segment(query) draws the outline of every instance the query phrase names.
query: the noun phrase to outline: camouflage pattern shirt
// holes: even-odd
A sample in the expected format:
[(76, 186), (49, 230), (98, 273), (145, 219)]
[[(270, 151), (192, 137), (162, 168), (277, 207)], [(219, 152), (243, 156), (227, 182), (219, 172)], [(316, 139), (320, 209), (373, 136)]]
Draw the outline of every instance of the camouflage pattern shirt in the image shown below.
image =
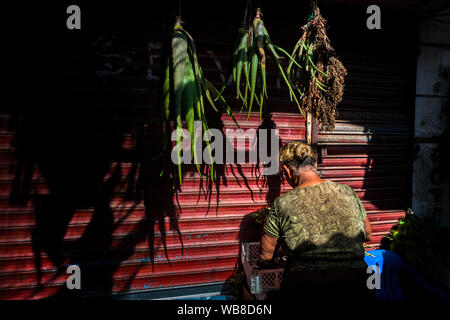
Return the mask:
[(290, 270), (321, 269), (357, 267), (364, 267), (364, 249), (363, 244), (365, 237), (364, 221), (366, 214), (364, 207), (355, 192), (349, 186), (331, 181), (326, 181), (321, 183), (301, 188), (296, 188), (281, 196), (276, 199), (272, 208), (265, 219), (264, 232), (271, 236), (279, 239), (288, 253)]

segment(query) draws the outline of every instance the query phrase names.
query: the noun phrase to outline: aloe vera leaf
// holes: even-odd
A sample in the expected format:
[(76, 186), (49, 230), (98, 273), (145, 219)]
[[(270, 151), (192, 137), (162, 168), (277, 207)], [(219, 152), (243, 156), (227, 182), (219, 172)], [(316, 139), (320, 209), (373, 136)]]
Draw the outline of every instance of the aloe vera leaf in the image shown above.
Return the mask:
[(242, 69), (246, 53), (246, 45), (247, 41), (248, 33), (244, 33), (241, 40), (239, 47), (238, 54), (238, 58), (236, 70), (236, 76), (235, 80), (236, 82), (236, 86), (237, 98), (241, 95), (240, 90)]
[[(194, 73), (197, 85), (197, 89), (200, 93), (203, 92), (204, 91), (208, 100), (212, 107), (215, 111), (218, 111), (210, 94), (205, 84), (205, 78), (198, 62), (198, 58), (197, 56), (195, 44), (193, 40), (193, 39), (188, 32), (183, 29), (183, 31), (186, 35), (189, 40), (190, 45), (191, 49), (192, 58), (194, 62)], [(202, 106), (203, 107), (204, 107), (203, 96), (200, 94), (200, 102)]]
[(203, 98), (203, 93), (202, 95), (203, 89), (202, 82), (199, 78), (201, 75), (201, 71), (200, 69), (195, 67), (196, 63), (198, 64), (197, 58), (194, 54), (192, 46), (191, 48), (190, 46), (189, 51), (191, 64), (193, 73), (195, 80), (197, 97), (195, 106), (196, 116), (197, 114), (197, 119), (201, 119), (201, 110), (204, 105)]
[[(219, 101), (225, 109), (225, 110), (235, 122), (239, 126), (230, 108), (227, 104), (225, 100), (222, 95), (222, 91), (225, 89), (225, 85), (219, 93), (217, 90), (203, 75), (203, 73), (199, 65), (194, 41), (190, 34), (187, 31), (183, 30), (187, 36), (189, 40), (191, 47), (192, 59), (194, 62), (194, 75), (196, 79), (198, 95), (199, 99), (199, 106), (198, 113), (199, 119), (206, 122), (206, 118), (202, 114), (204, 115), (204, 106), (203, 97), (201, 93), (203, 90), (212, 106), (216, 111), (218, 111), (214, 104), (214, 100), (219, 100)], [(216, 97), (217, 98), (212, 99), (210, 92), (211, 90)]]
[(263, 102), (264, 98), (264, 94), (263, 90), (261, 90), (260, 95), (260, 109), (259, 116), (260, 114), (260, 119), (262, 119)]
[[(163, 153), (165, 156), (166, 152), (169, 138), (168, 137), (170, 130), (170, 99), (171, 95), (170, 94), (170, 74), (171, 68), (170, 61), (170, 57), (166, 57), (166, 62), (164, 66), (165, 67), (165, 71), (163, 75), (162, 87), (161, 104), (161, 133), (163, 141)], [(160, 172), (160, 176), (164, 175), (165, 164)]]
[(200, 105), (203, 109), (204, 108), (203, 91), (203, 87), (201, 79), (203, 78), (203, 76), (202, 71), (198, 62), (198, 58), (195, 43), (192, 37), (186, 30), (182, 29), (181, 31), (187, 36), (189, 43), (189, 47), (191, 55), (191, 58), (194, 63), (193, 66), (195, 67), (193, 68), (195, 79), (196, 79), (197, 89)]
[(202, 114), (202, 105), (200, 100), (201, 96), (201, 94), (197, 91), (196, 90), (196, 94), (194, 102), (195, 102), (194, 104), (196, 116), (197, 121), (198, 120), (203, 121)]
[(185, 67), (187, 50), (187, 41), (186, 37), (183, 33), (176, 29), (173, 34), (172, 43), (171, 41), (172, 49), (172, 68), (173, 72), (174, 92), (174, 98), (175, 120), (178, 127), (181, 127), (181, 104), (183, 89), (185, 71)]
[(256, 82), (257, 78), (257, 74), (259, 62), (258, 56), (254, 47), (252, 47), (252, 58), (250, 68), (251, 66), (250, 82), (251, 80), (250, 86), (251, 84), (250, 91), (250, 102), (249, 102), (247, 119), (247, 121), (250, 115), (255, 95)]
[(263, 31), (263, 25), (264, 27), (262, 20), (259, 20), (256, 24), (257, 36), (257, 40), (258, 52), (260, 56), (260, 66), (261, 72), (262, 88), (262, 92), (263, 96), (261, 97), (262, 99), (264, 95), (267, 97), (266, 82), (266, 57), (264, 47), (264, 42), (267, 41)]
[(257, 104), (260, 105), (261, 105), (260, 100), (259, 100), (257, 95), (255, 93), (255, 97), (254, 97)]
[(263, 28), (263, 33), (267, 38), (267, 39), (270, 43), (270, 37), (268, 32), (267, 31), (267, 30), (263, 24), (262, 30)]
[(208, 90), (212, 92), (217, 98), (215, 99), (221, 104), (223, 108), (226, 112), (232, 119), (237, 126), (238, 127), (240, 127), (232, 112), (230, 107), (228, 105), (223, 97), (211, 83), (205, 78), (205, 83), (208, 88)]
[(170, 58), (167, 58), (166, 65), (166, 69), (164, 75), (162, 100), (162, 109), (163, 119), (164, 123), (162, 127), (163, 131), (164, 144), (163, 148), (166, 149), (167, 140), (167, 136), (169, 131), (168, 125), (169, 127), (170, 117), (170, 72), (171, 68), (170, 63)]
[(261, 66), (261, 70), (262, 86), (262, 93), (267, 99), (268, 97), (267, 92), (266, 75), (266, 68)]
[(212, 107), (217, 113), (219, 111), (215, 105), (213, 98), (212, 99), (211, 94), (208, 87), (205, 82), (206, 78), (204, 77), (202, 77), (201, 80), (205, 94), (206, 94), (207, 99)]
[(241, 111), (244, 106), (247, 107), (248, 93), (250, 89), (250, 81), (249, 76), (250, 70), (250, 64), (248, 60), (248, 50), (246, 50), (246, 54), (244, 64), (243, 66), (245, 78), (245, 93), (243, 99), (243, 106), (241, 107)]
[(233, 81), (236, 81), (236, 70), (238, 58), (239, 53), (239, 49), (240, 39), (238, 38), (235, 43), (235, 44), (232, 56), (232, 69)]
[[(213, 180), (214, 180), (214, 171), (212, 157), (212, 153), (210, 145), (209, 136), (208, 139), (204, 142), (206, 142), (206, 145), (210, 159), (210, 179)], [(201, 117), (203, 132), (207, 133), (208, 131), (208, 127), (205, 115), (204, 107), (202, 105), (201, 108)]]
[(254, 31), (252, 26), (250, 27), (249, 28), (248, 33), (248, 37), (247, 48), (251, 48), (253, 46), (254, 36)]
[(245, 95), (243, 98), (242, 93), (240, 97), (242, 102), (242, 103), (239, 113), (241, 113), (245, 106), (246, 109), (247, 105), (246, 101), (247, 97), (247, 90), (245, 91)]
[[(189, 41), (192, 56), (192, 60), (194, 63), (194, 69), (193, 67), (194, 76), (196, 80), (198, 96), (198, 100), (196, 105), (196, 109), (198, 116), (201, 121), (204, 132), (206, 132), (208, 128), (204, 111), (204, 103), (203, 98), (202, 91), (206, 89), (205, 86), (204, 79), (202, 71), (198, 62), (198, 58), (196, 48), (194, 41), (192, 37), (188, 32), (183, 29), (182, 31), (185, 33)], [(206, 142), (209, 152), (210, 150), (209, 143), (210, 142)], [(212, 154), (210, 151), (210, 157), (212, 158)]]
[(179, 182), (180, 186), (182, 183), (182, 179), (181, 160), (181, 138), (182, 134), (180, 133), (183, 131), (179, 131), (177, 130), (182, 130), (182, 127), (177, 125), (176, 126), (177, 133), (176, 136), (176, 147), (178, 159), (178, 172)]
[[(288, 80), (287, 79), (282, 67), (278, 59), (275, 59), (278, 67), (286, 84), (287, 85), (290, 92), (292, 92), (292, 95), (295, 101), (302, 116), (304, 116), (304, 113), (296, 96)], [(268, 46), (271, 52), (274, 56), (275, 58), (276, 53), (275, 48), (269, 43), (268, 42)]]
[(196, 149), (195, 138), (195, 106), (198, 98), (197, 95), (196, 85), (192, 65), (189, 59), (188, 55), (185, 67), (185, 77), (183, 97), (185, 109), (185, 113), (187, 126), (191, 141), (191, 158), (193, 156), (199, 176), (203, 179), (198, 162)]

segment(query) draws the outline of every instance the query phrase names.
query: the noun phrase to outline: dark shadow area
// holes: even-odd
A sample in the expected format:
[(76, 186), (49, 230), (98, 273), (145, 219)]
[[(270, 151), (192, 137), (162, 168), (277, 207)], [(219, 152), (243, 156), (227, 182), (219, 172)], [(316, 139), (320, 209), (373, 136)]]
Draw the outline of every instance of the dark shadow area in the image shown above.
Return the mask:
[[(158, 93), (153, 84), (143, 91), (138, 81), (149, 73), (148, 65), (141, 62), (149, 52), (141, 52), (133, 48), (132, 38), (118, 35), (110, 37), (108, 30), (116, 21), (94, 20), (101, 8), (86, 5), (85, 26), (80, 32), (69, 34), (65, 27), (52, 29), (53, 18), (43, 24), (39, 30), (26, 30), (29, 37), (39, 32), (39, 37), (31, 40), (32, 49), (21, 51), (21, 64), (16, 72), (18, 97), (13, 108), (4, 110), (10, 117), (9, 130), (15, 133), (12, 144), (17, 154), (17, 160), (10, 169), (14, 176), (9, 197), (9, 207), (19, 210), (28, 204), (29, 215), (35, 219), (30, 245), (34, 254), (34, 261), (37, 283), (25, 282), (23, 286), (35, 286), (27, 298), (37, 295), (49, 285), (67, 278), (66, 271), (68, 265), (78, 265), (82, 271), (81, 290), (68, 290), (64, 284), (51, 298), (83, 297), (99, 294), (106, 296), (114, 292), (133, 290), (133, 281), (146, 261), (154, 263), (155, 253), (163, 249), (169, 264), (166, 239), (167, 231), (178, 232), (182, 252), (183, 245), (173, 198), (175, 194), (167, 177), (160, 177), (161, 161), (159, 122), (151, 115), (159, 109), (155, 102)], [(48, 11), (49, 16), (59, 8), (63, 14), (67, 8), (61, 5)], [(167, 12), (155, 12), (160, 16), (154, 24), (159, 24)]]
[[(272, 163), (263, 163), (259, 151), (260, 150), (269, 157), (279, 150), (282, 143), (279, 136), (276, 131), (271, 131), (277, 129), (276, 123), (273, 121), (271, 113), (268, 112), (263, 115), (261, 124), (257, 127), (255, 138), (249, 145), (249, 150), (257, 150), (256, 162), (251, 165), (251, 174), (252, 178), (256, 178), (256, 185), (262, 193), (264, 189), (267, 192), (265, 197), (267, 205), (270, 206), (273, 202), (281, 193), (281, 178), (278, 172), (272, 175), (268, 175), (264, 172)], [(261, 208), (244, 216), (240, 225), (238, 236), (239, 243), (248, 242), (259, 241), (263, 233), (263, 224), (257, 220), (257, 216), (261, 214)], [(243, 298), (238, 290), (242, 282), (244, 286), (248, 287), (241, 261), (242, 250), (240, 245), (238, 258), (233, 275), (230, 280), (236, 280), (237, 282), (233, 289), (233, 294), (239, 298)], [(274, 140), (271, 139), (271, 132), (276, 135)], [(277, 141), (277, 145), (272, 145), (272, 141)], [(259, 135), (265, 130), (267, 134)], [(260, 138), (265, 138), (267, 141), (261, 141)]]
[[(116, 246), (119, 250), (111, 250), (115, 228), (114, 218), (111, 203), (122, 176), (122, 167), (118, 157), (124, 140), (125, 128), (115, 121), (109, 105), (101, 111), (101, 118), (73, 117), (64, 114), (63, 119), (55, 119), (54, 112), (65, 98), (63, 90), (54, 92), (52, 101), (46, 100), (47, 104), (35, 111), (25, 111), (20, 116), (20, 122), (14, 144), (19, 151), (19, 162), (23, 167), (16, 167), (16, 176), (14, 189), (10, 197), (11, 205), (32, 200), (34, 209), (35, 223), (32, 238), (36, 269), (39, 273), (37, 290), (41, 289), (41, 274), (47, 266), (42, 266), (41, 251), (45, 252), (53, 264), (60, 267), (53, 277), (58, 276), (65, 272), (66, 264), (79, 264), (83, 271), (83, 285), (85, 292), (97, 290), (111, 292), (113, 273), (120, 262), (132, 254), (132, 243), (128, 243), (131, 247)], [(89, 95), (72, 97), (71, 101), (64, 104), (64, 108), (80, 111), (96, 100), (95, 91)], [(48, 183), (48, 191), (29, 194), (27, 185), (32, 179), (33, 172), (42, 176)], [(68, 227), (77, 210), (87, 210), (90, 214), (76, 226)], [(33, 166), (34, 170), (26, 170), (27, 175), (21, 177), (21, 169)], [(39, 102), (41, 93), (33, 92), (34, 98)], [(104, 264), (104, 268), (98, 268), (97, 264)], [(84, 78), (79, 80), (86, 81), (92, 80)], [(70, 293), (77, 294), (77, 290)]]
[[(226, 188), (228, 185), (227, 178), (225, 172), (226, 168), (225, 159), (221, 163), (213, 163), (213, 169), (214, 179), (211, 179), (210, 167), (204, 163), (200, 164), (200, 172), (202, 172), (204, 179), (200, 180), (198, 194), (197, 203), (199, 202), (202, 196), (208, 201), (207, 214), (210, 212), (212, 201), (214, 205), (216, 215), (218, 214), (219, 202), (219, 198), (222, 186)], [(216, 129), (224, 133), (224, 124), (221, 118), (221, 114), (216, 112), (208, 112), (208, 124), (211, 129)], [(212, 157), (216, 159), (218, 150), (212, 150)], [(225, 147), (226, 139), (224, 142), (222, 153), (223, 157), (225, 158)], [(205, 150), (207, 144), (203, 143), (202, 150)], [(214, 139), (209, 143), (215, 143)], [(215, 192), (215, 199), (212, 198)]]
[[(282, 142), (278, 134), (276, 134), (277, 126), (272, 117), (272, 113), (267, 112), (263, 115), (261, 124), (258, 127), (256, 131), (256, 138), (252, 147), (258, 152), (257, 157), (257, 163), (252, 166), (252, 176), (256, 176), (256, 183), (258, 187), (268, 189), (266, 196), (266, 203), (271, 204), (281, 193), (281, 178), (278, 173), (270, 175), (264, 173), (273, 163), (264, 163), (260, 156), (260, 151), (271, 159), (271, 155), (277, 154), (282, 145)], [(277, 141), (278, 145), (272, 145), (273, 141)], [(261, 141), (260, 138), (265, 138), (266, 141)], [(272, 132), (274, 135), (274, 140), (272, 140)], [(265, 132), (266, 134), (261, 135), (261, 132)]]
[[(366, 271), (367, 267), (364, 261), (364, 250), (361, 245), (362, 256), (349, 258), (345, 252), (339, 256), (333, 256), (326, 252), (331, 248), (346, 248), (346, 243), (361, 242), (365, 235), (362, 233), (353, 238), (350, 238), (341, 233), (334, 233), (323, 245), (319, 246), (307, 241), (299, 244), (296, 250), (300, 251), (297, 256), (301, 265), (311, 265), (330, 264), (325, 271), (318, 268), (311, 267), (307, 270), (287, 272), (288, 270), (296, 264), (296, 262), (288, 260), (280, 294), (269, 296), (269, 299), (331, 299), (341, 300), (350, 298), (367, 301), (375, 300), (375, 296), (373, 291), (368, 289), (366, 283), (368, 276)], [(337, 266), (342, 263), (351, 263), (353, 267), (347, 267)], [(311, 251), (317, 254), (310, 256)]]
[(383, 299), (392, 300), (421, 301), (441, 301), (450, 299), (450, 290), (441, 283), (434, 281), (428, 277), (424, 277), (424, 274), (420, 272), (417, 266), (409, 263), (396, 252), (387, 250), (382, 252), (383, 268), (381, 275), (381, 283), (383, 291), (381, 295)]
[(381, 249), (383, 249), (383, 259), (387, 270), (391, 270), (400, 275), (397, 280), (402, 290), (402, 295), (407, 299), (419, 299), (442, 298), (441, 292), (446, 293), (448, 298), (450, 298), (450, 293), (449, 288), (444, 285), (444, 277), (450, 265), (450, 256), (448, 248), (450, 241), (450, 233), (449, 229), (439, 225), (436, 218), (430, 217), (419, 217), (412, 212), (408, 212), (405, 218), (391, 229), (389, 236), (383, 238), (381, 242)]
[(148, 125), (143, 130), (142, 134), (138, 140), (137, 150), (142, 160), (137, 183), (138, 198), (137, 203), (142, 200), (145, 208), (145, 218), (147, 223), (146, 230), (148, 246), (150, 250), (150, 258), (154, 269), (154, 263), (155, 253), (159, 248), (155, 246), (155, 240), (156, 224), (158, 227), (160, 240), (164, 250), (166, 257), (170, 265), (169, 255), (167, 251), (166, 236), (167, 231), (166, 224), (166, 217), (169, 217), (169, 230), (174, 230), (177, 232), (179, 241), (181, 245), (181, 254), (183, 254), (183, 244), (180, 229), (178, 225), (178, 221), (181, 208), (175, 204), (173, 199), (177, 192), (173, 188), (170, 176), (166, 175), (160, 176), (161, 168), (161, 157), (155, 157), (149, 151), (154, 143), (154, 137), (153, 132), (149, 132)]
[[(283, 263), (278, 259), (287, 251), (277, 250), (273, 260), (262, 266), (253, 265), (254, 270), (264, 270), (282, 268), (286, 268), (283, 277), (289, 277), (280, 285), (287, 286), (286, 291), (287, 296), (283, 296), (283, 291), (269, 291), (265, 299), (271, 300), (292, 299), (296, 298), (305, 300), (316, 299), (342, 299), (352, 297), (358, 300), (370, 301), (375, 300), (374, 292), (367, 288), (366, 283), (368, 277), (367, 268), (362, 256), (358, 258), (347, 259), (343, 257), (339, 260), (334, 259), (328, 261), (333, 263), (345, 261), (349, 261), (355, 266), (351, 268), (339, 267), (331, 267), (327, 270), (321, 270), (314, 268), (291, 273), (287, 273), (292, 262), (288, 257), (288, 263)], [(301, 252), (326, 250), (331, 247), (335, 247), (337, 243), (344, 243), (353, 241), (356, 239), (349, 238), (340, 233), (331, 236), (329, 240), (321, 246), (316, 246), (309, 242), (304, 242), (299, 245)], [(304, 257), (303, 262), (313, 265), (320, 262), (317, 258), (313, 259)], [(245, 277), (242, 285), (249, 290)], [(261, 284), (266, 286), (270, 284), (267, 279)], [(238, 272), (243, 273), (243, 268), (240, 264)], [(283, 247), (282, 239), (278, 244), (279, 248)], [(322, 256), (322, 262), (325, 262), (326, 257)], [(361, 240), (362, 234), (355, 238)], [(243, 238), (243, 241), (248, 241), (248, 238)], [(234, 292), (238, 292), (237, 286)]]

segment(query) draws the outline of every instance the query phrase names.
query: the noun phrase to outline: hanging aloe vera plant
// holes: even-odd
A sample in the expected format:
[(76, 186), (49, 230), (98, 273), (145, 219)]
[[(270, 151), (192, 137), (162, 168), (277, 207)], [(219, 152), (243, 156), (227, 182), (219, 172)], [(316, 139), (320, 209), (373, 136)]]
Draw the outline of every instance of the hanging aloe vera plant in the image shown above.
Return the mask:
[(334, 48), (331, 45), (326, 33), (326, 21), (321, 14), (316, 1), (312, 2), (312, 12), (308, 19), (308, 22), (302, 27), (303, 33), (301, 37), (298, 41), (291, 55), (297, 63), (291, 60), (287, 68), (288, 78), (301, 98), (301, 107), (312, 114), (317, 120), (322, 130), (333, 130), (335, 121), (337, 104), (341, 102), (344, 89), (345, 78), (347, 74), (346, 69), (336, 55)]
[(233, 55), (233, 77), (236, 88), (236, 92), (237, 98), (242, 100), (243, 104), (241, 110), (245, 106), (248, 111), (247, 120), (251, 112), (254, 101), (259, 105), (260, 117), (261, 118), (262, 111), (265, 97), (268, 99), (266, 77), (266, 61), (268, 52), (274, 60), (291, 94), (297, 104), (302, 115), (304, 114), (296, 95), (285, 73), (281, 64), (280, 54), (286, 55), (292, 63), (298, 64), (284, 49), (272, 43), (269, 35), (264, 25), (260, 8), (258, 8), (254, 19), (247, 29), (243, 28), (240, 29), (239, 36)]
[[(216, 112), (225, 111), (235, 122), (239, 126), (224, 98), (218, 91), (204, 76), (198, 61), (198, 56), (193, 38), (181, 25), (179, 17), (170, 36), (170, 50), (163, 58), (164, 70), (162, 78), (162, 95), (161, 112), (164, 155), (167, 156), (167, 148), (171, 146), (170, 131), (170, 124), (172, 120), (176, 131), (176, 152), (179, 160), (181, 160), (181, 140), (184, 135), (182, 129), (182, 121), (186, 121), (191, 143), (191, 161), (193, 157), (199, 176), (204, 179), (199, 166), (200, 159), (197, 159), (196, 140), (201, 139), (195, 129), (195, 121), (201, 121), (203, 133), (208, 131), (208, 125), (206, 121), (204, 95), (211, 106)], [(212, 155), (209, 140), (206, 140), (206, 146), (210, 159), (210, 179), (214, 180)], [(181, 161), (178, 161), (178, 169), (176, 174), (180, 185), (182, 184)], [(168, 163), (165, 159), (163, 166)], [(163, 169), (161, 175), (165, 174)]]

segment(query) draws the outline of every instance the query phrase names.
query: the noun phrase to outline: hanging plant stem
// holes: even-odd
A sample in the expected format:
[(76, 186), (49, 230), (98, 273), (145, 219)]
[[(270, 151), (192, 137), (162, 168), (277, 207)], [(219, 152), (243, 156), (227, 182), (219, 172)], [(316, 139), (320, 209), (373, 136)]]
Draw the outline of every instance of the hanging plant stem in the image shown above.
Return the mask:
[[(170, 125), (173, 121), (176, 132), (176, 151), (178, 158), (178, 169), (176, 173), (179, 185), (182, 185), (181, 154), (181, 140), (186, 137), (183, 131), (183, 122), (185, 120), (190, 137), (191, 147), (191, 160), (193, 159), (200, 177), (204, 179), (199, 166), (199, 159), (197, 158), (196, 141), (203, 138), (197, 136), (195, 129), (195, 121), (201, 121), (203, 133), (208, 131), (208, 125), (206, 121), (204, 95), (209, 104), (215, 111), (220, 112), (224, 111), (231, 117), (238, 127), (240, 127), (222, 95), (204, 76), (198, 61), (197, 51), (192, 36), (182, 27), (179, 18), (170, 36), (170, 52), (164, 58), (164, 72), (162, 78), (162, 101), (161, 106), (163, 147), (163, 153), (166, 158), (169, 146), (171, 147), (170, 132)], [(206, 140), (206, 147), (210, 158), (210, 179), (214, 180), (214, 175), (212, 153), (209, 140)], [(164, 166), (169, 162), (164, 160)], [(165, 174), (163, 169), (161, 175)]]
[(333, 48), (326, 34), (326, 21), (322, 16), (315, 0), (312, 4), (312, 12), (309, 17), (307, 23), (302, 27), (303, 33), (301, 37), (296, 44), (291, 54), (294, 60), (290, 60), (289, 64), (287, 68), (288, 80), (297, 91), (301, 98), (301, 108), (311, 113), (317, 119), (321, 129), (333, 131), (335, 121), (337, 105), (341, 102), (343, 94), (345, 78), (347, 71), (341, 62), (337, 57)]
[(290, 95), (296, 102), (301, 114), (304, 115), (297, 94), (292, 87), (284, 70), (281, 63), (281, 55), (285, 55), (291, 62), (300, 66), (291, 55), (282, 48), (272, 43), (263, 22), (261, 10), (258, 8), (254, 19), (247, 29), (243, 28), (239, 29), (239, 38), (233, 54), (233, 77), (236, 87), (236, 98), (241, 99), (243, 104), (241, 110), (245, 107), (248, 111), (247, 118), (248, 119), (252, 111), (254, 100), (259, 106), (260, 119), (262, 115), (264, 100), (268, 98), (267, 89), (266, 62), (268, 52), (275, 62), (285, 83), (289, 90)]

